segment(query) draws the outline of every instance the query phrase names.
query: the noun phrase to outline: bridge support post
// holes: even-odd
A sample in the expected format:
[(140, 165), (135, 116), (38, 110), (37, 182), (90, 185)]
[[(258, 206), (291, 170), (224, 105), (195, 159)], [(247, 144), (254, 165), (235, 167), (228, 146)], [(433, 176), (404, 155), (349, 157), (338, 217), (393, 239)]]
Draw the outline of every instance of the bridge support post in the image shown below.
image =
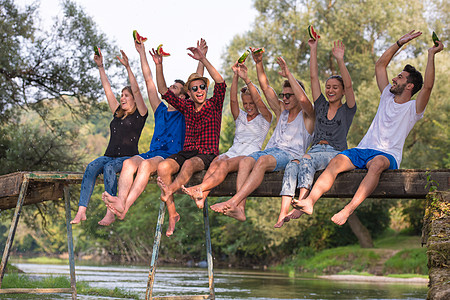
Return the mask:
[(212, 252), (211, 243), (208, 211), (208, 207), (207, 198), (205, 201), (203, 211), (205, 235), (207, 260), (208, 266), (209, 290), (209, 295), (184, 295), (179, 297), (175, 296), (161, 297), (154, 297), (152, 296), (156, 270), (157, 261), (160, 247), (162, 232), (162, 227), (164, 220), (165, 210), (166, 206), (164, 202), (161, 202), (160, 207), (158, 219), (156, 227), (155, 237), (153, 247), (152, 257), (150, 267), (149, 275), (146, 292), (146, 300), (170, 298), (171, 299), (215, 299), (214, 285), (213, 264)]

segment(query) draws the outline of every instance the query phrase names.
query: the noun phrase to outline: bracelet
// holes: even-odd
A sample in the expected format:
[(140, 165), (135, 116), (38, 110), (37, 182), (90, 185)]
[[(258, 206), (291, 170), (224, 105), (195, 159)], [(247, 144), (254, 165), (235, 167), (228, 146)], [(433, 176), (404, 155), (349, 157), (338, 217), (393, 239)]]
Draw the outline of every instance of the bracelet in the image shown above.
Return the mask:
[(403, 47), (402, 46), (399, 42), (399, 41), (398, 39), (396, 43), (399, 48)]
[(99, 68), (104, 67), (104, 65), (102, 64), (97, 67)]
[(248, 85), (252, 83), (252, 81), (249, 81), (249, 82), (245, 84)]

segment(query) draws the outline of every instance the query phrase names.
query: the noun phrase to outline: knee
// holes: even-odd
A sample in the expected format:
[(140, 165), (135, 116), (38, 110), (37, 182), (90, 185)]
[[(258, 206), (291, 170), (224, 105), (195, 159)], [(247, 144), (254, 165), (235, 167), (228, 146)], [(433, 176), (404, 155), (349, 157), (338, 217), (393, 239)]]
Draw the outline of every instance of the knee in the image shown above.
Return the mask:
[(170, 164), (166, 161), (162, 161), (162, 162), (158, 164), (157, 171), (159, 175), (163, 175), (170, 174), (171, 172)]
[(261, 157), (256, 161), (255, 168), (265, 168), (270, 162), (269, 157), (266, 155)]
[(378, 175), (382, 173), (385, 170), (389, 168), (389, 164), (390, 164), (388, 159), (383, 157), (384, 158), (376, 158), (371, 161), (367, 166), (368, 170), (368, 173), (376, 174)]
[(251, 157), (246, 157), (242, 159), (239, 163), (239, 168), (251, 168), (255, 163), (255, 159)]
[(222, 171), (227, 170), (229, 165), (228, 162), (229, 161), (224, 160), (222, 162), (221, 160), (218, 164), (218, 168), (217, 169), (218, 171)]
[(126, 159), (123, 163), (123, 168), (129, 168), (134, 166), (134, 163), (132, 159), (130, 158), (131, 159)]

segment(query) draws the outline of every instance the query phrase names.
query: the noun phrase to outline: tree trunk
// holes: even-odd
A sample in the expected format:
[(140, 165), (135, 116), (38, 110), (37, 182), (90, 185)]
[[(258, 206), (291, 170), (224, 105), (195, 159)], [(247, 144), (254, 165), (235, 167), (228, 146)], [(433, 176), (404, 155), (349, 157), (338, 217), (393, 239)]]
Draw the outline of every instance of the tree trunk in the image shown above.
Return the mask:
[(371, 236), (370, 232), (368, 230), (361, 222), (355, 213), (353, 213), (348, 219), (347, 221), (352, 231), (356, 236), (358, 239), (361, 248), (373, 248), (374, 246)]

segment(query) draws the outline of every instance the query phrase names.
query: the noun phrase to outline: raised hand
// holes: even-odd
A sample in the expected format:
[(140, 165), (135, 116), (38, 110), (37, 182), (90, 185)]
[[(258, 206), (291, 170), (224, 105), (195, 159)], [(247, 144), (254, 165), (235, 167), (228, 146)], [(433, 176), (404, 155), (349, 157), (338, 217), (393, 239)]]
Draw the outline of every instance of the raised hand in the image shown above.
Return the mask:
[(121, 51), (120, 49), (120, 51), (122, 55), (122, 57), (118, 56), (115, 56), (119, 59), (120, 63), (126, 67), (129, 67), (129, 63), (128, 58), (122, 49)]
[(276, 59), (278, 64), (280, 65), (281, 71), (279, 72), (278, 73), (283, 77), (287, 78), (289, 73), (289, 70), (285, 61), (282, 57), (279, 57)]
[(423, 33), (419, 31), (417, 32), (414, 31), (416, 30), (412, 30), (412, 31), (402, 36), (398, 41), (402, 46), (413, 39), (414, 39), (421, 35)]
[(428, 49), (428, 53), (431, 54), (435, 54), (443, 50), (444, 46), (442, 42), (440, 41), (436, 41), (438, 44), (438, 46), (434, 46), (433, 44), (433, 47)]
[(136, 40), (134, 41), (135, 47), (138, 53), (145, 53), (145, 48), (144, 43), (138, 43)]
[(190, 47), (186, 49), (192, 52), (192, 54), (188, 52), (188, 55), (196, 60), (200, 60), (204, 58), (205, 58), (205, 56), (201, 49), (200, 44), (201, 43), (197, 42), (197, 47)]
[(335, 40), (334, 45), (334, 46), (332, 50), (332, 53), (336, 60), (345, 58), (344, 57), (345, 47), (343, 43), (341, 43), (343, 42), (338, 40), (337, 43)]
[(206, 56), (208, 49), (208, 47), (206, 42), (202, 37), (200, 41), (201, 42), (197, 42), (197, 46), (203, 54), (205, 56)]
[(162, 64), (162, 56), (158, 54), (156, 50), (153, 47), (152, 50), (149, 51), (149, 53), (152, 57), (155, 64), (155, 65)]
[(240, 63), (239, 66), (237, 75), (244, 80), (248, 78), (248, 69), (244, 63)]
[(312, 38), (311, 37), (308, 41), (308, 45), (309, 45), (311, 49), (316, 49), (318, 44), (318, 39), (316, 40)]
[(103, 58), (102, 53), (100, 47), (99, 49), (98, 47), (99, 55), (94, 54), (94, 60), (97, 65), (97, 67), (99, 67), (103, 66)]
[(235, 75), (238, 75), (239, 68), (239, 64), (237, 60), (232, 66), (232, 69)]
[(262, 52), (256, 53), (253, 52), (259, 48), (257, 48), (249, 47), (251, 51), (252, 55), (252, 57), (255, 63), (263, 62), (262, 61), (263, 54)]

